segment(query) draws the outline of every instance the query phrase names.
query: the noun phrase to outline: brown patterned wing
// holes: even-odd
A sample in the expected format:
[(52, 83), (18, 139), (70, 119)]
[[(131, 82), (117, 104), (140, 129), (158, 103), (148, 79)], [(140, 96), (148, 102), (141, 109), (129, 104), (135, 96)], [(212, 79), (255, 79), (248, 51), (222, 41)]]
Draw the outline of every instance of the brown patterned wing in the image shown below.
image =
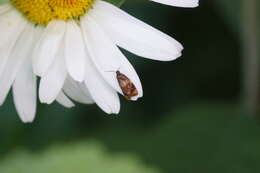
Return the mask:
[(121, 89), (123, 93), (125, 98), (129, 100), (133, 97), (138, 95), (138, 92), (135, 86), (129, 78), (125, 75), (119, 71), (116, 72), (118, 82)]

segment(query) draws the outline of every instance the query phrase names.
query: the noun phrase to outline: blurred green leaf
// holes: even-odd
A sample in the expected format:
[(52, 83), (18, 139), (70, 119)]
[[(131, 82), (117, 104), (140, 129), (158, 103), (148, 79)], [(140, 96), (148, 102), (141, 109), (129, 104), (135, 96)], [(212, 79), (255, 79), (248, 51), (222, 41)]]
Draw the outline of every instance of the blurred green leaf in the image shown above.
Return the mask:
[(241, 112), (239, 106), (227, 104), (204, 104), (198, 105), (187, 106), (177, 110), (173, 110), (165, 120), (161, 122), (156, 128), (148, 129), (146, 131), (121, 125), (121, 127), (115, 127), (114, 132), (104, 132), (103, 140), (100, 138), (112, 151), (117, 152), (131, 151), (138, 154), (146, 161), (154, 165), (159, 165), (163, 172), (172, 173), (177, 172), (188, 173), (192, 172), (211, 173), (228, 173), (232, 172), (239, 173), (256, 173), (260, 171), (260, 147), (260, 127), (255, 120), (248, 118), (248, 116)]
[(159, 170), (147, 166), (140, 160), (136, 156), (127, 154), (114, 154), (108, 153), (100, 143), (96, 142), (91, 142), (89, 141), (76, 144), (71, 144), (64, 146), (59, 146), (53, 147), (49, 149), (43, 153), (34, 154), (26, 152), (15, 152), (7, 157), (0, 165), (0, 172), (3, 173), (68, 173), (76, 172), (79, 173), (143, 173), (159, 173)]

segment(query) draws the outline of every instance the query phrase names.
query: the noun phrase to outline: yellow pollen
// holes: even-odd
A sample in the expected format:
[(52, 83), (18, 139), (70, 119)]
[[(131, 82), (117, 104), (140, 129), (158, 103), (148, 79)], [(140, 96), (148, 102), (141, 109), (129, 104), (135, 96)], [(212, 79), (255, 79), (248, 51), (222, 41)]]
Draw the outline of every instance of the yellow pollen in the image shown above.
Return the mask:
[(91, 7), (94, 1), (95, 0), (10, 0), (15, 7), (24, 14), (25, 17), (36, 24), (38, 24), (46, 26), (50, 21), (55, 20), (62, 20), (66, 21), (74, 19), (80, 19), (80, 17), (84, 15)]

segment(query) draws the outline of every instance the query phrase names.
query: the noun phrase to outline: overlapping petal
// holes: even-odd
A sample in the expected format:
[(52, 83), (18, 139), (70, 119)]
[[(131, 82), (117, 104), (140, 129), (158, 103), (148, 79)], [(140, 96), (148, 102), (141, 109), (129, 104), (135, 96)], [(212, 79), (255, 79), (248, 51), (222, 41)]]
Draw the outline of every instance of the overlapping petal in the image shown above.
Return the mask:
[(18, 38), (23, 31), (27, 23), (17, 11), (13, 9), (14, 10), (6, 10), (6, 8), (10, 8), (7, 6), (2, 8), (3, 13), (1, 14), (0, 15), (0, 60), (0, 74), (2, 73), (5, 67), (9, 57), (18, 39)]
[(63, 44), (60, 44), (59, 47), (57, 54), (54, 59), (54, 61), (53, 63), (45, 74), (41, 77), (39, 91), (39, 97), (41, 102), (44, 103), (50, 104), (54, 101), (61, 91), (67, 76), (67, 72), (65, 63), (64, 52), (64, 48)]
[(106, 2), (102, 1), (97, 1), (94, 9), (90, 13), (99, 23), (104, 29), (109, 36), (116, 44), (125, 49), (139, 56), (155, 60), (166, 61), (173, 60), (181, 56), (181, 52), (183, 48), (181, 44), (171, 37), (150, 26), (139, 20), (131, 16), (120, 9)]
[(66, 25), (65, 21), (54, 21), (49, 23), (47, 27), (45, 28), (43, 33), (41, 36), (40, 40), (37, 42), (33, 52), (34, 61), (33, 63), (33, 67), (34, 73), (38, 75), (38, 76), (42, 76), (47, 72), (49, 68), (52, 64), (54, 60), (57, 55), (59, 47), (64, 40), (64, 35), (66, 27)]
[(76, 23), (75, 21), (70, 21), (68, 22), (67, 23), (65, 37), (64, 39), (65, 49), (64, 48), (65, 53), (66, 65), (69, 73), (72, 77), (75, 80), (81, 82), (84, 80), (85, 74), (85, 58), (86, 54), (83, 42), (82, 34), (79, 27)]
[[(30, 57), (30, 52), (33, 46), (35, 40), (34, 39), (34, 33), (35, 33), (34, 29), (32, 25), (26, 25), (26, 27), (24, 26), (23, 30), (18, 38), (16, 43), (12, 49), (12, 50), (6, 61), (5, 65), (2, 70), (2, 72), (0, 75), (0, 103), (1, 104), (3, 103), (20, 69), (26, 59)], [(27, 40), (27, 44), (23, 44), (25, 40)]]
[(13, 93), (14, 103), (17, 111), (22, 121), (26, 123), (32, 122), (34, 120), (36, 112), (37, 100), (37, 88), (36, 75), (33, 74), (31, 63), (29, 57), (24, 63), (16, 77), (12, 87), (13, 91)]
[(56, 98), (56, 101), (60, 104), (67, 108), (71, 108), (75, 106), (75, 104), (71, 101), (69, 97), (65, 95), (66, 94), (62, 91), (61, 91)]
[[(139, 94), (135, 99), (135, 101), (138, 97), (142, 97), (142, 89), (140, 81), (135, 71), (128, 61), (115, 44), (105, 33), (90, 15), (83, 19), (82, 23), (84, 35), (90, 56), (92, 61), (95, 65), (99, 72), (103, 77), (110, 85), (113, 88), (118, 92), (122, 94), (122, 90), (119, 85), (117, 80), (116, 71), (124, 72), (124, 74), (128, 76), (137, 88)], [(99, 51), (101, 46), (103, 51)]]
[(63, 87), (63, 90), (65, 94), (75, 101), (84, 104), (93, 104), (94, 102), (88, 90), (85, 86), (85, 85), (74, 80), (70, 77), (68, 76)]
[(191, 8), (196, 7), (199, 5), (199, 0), (150, 0), (158, 3), (160, 3), (172, 6), (181, 7)]

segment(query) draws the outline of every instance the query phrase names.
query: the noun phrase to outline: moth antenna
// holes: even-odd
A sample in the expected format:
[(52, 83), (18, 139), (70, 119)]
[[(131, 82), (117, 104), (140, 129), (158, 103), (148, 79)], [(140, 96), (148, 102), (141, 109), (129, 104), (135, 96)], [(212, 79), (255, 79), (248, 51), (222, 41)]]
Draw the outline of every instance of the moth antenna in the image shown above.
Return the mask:
[(115, 71), (104, 71), (107, 72), (117, 72)]
[(110, 70), (108, 71), (104, 71), (107, 72), (115, 72), (119, 71), (121, 67), (119, 67), (116, 71)]

